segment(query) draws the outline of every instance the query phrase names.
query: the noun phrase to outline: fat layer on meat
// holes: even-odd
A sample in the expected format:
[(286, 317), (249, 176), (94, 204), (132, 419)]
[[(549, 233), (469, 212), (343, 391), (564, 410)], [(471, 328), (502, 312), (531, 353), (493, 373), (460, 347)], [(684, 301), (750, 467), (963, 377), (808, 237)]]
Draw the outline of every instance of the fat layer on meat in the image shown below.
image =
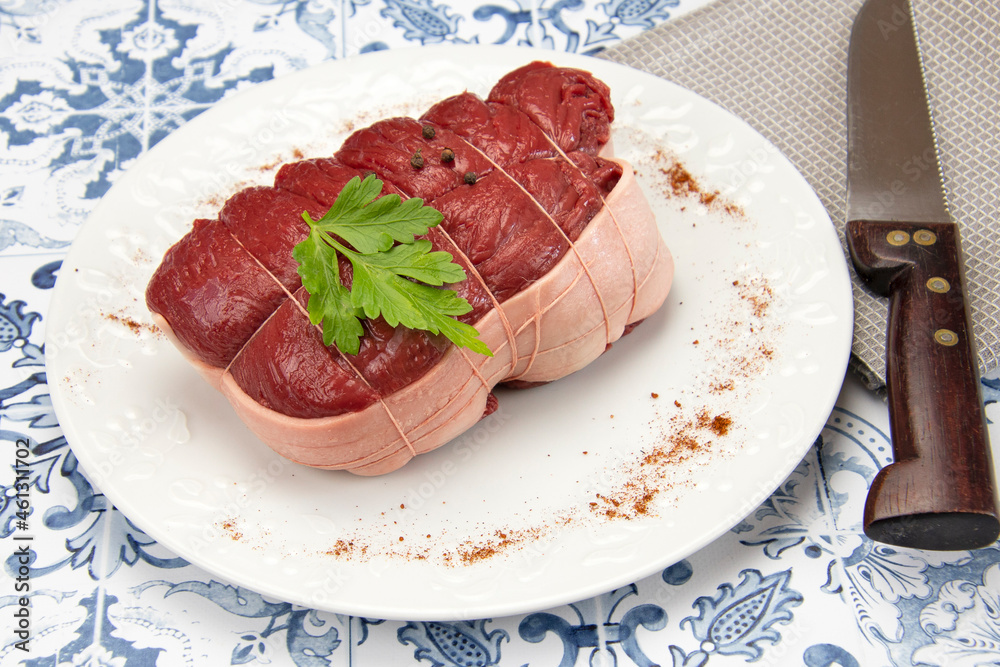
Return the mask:
[[(456, 437), (496, 406), (490, 391), (501, 381), (525, 385), (556, 380), (592, 362), (631, 325), (645, 319), (663, 303), (672, 281), (673, 262), (629, 165), (608, 158), (612, 110), (606, 86), (586, 73), (534, 63), (503, 77), (485, 101), (467, 92), (441, 101), (419, 119), (392, 118), (355, 132), (334, 156), (290, 163), (280, 168), (273, 185), (248, 188), (227, 201), (216, 221), (201, 221), (167, 253), (146, 292), (154, 320), (202, 375), (227, 397), (241, 419), (267, 444), (287, 458), (308, 465), (370, 475), (386, 473)], [(350, 356), (322, 343), (322, 332), (308, 321), (307, 300), (290, 250), (309, 233), (301, 212), (320, 218), (349, 179), (375, 172), (385, 183), (384, 194), (422, 198), (445, 216), (427, 235), (435, 249), (451, 252), (469, 279), (450, 286), (474, 306), (460, 319), (475, 326), (494, 356), (478, 355), (425, 332), (390, 326), (383, 320), (366, 321), (360, 353)], [(341, 261), (341, 280), (351, 285), (350, 264)]]

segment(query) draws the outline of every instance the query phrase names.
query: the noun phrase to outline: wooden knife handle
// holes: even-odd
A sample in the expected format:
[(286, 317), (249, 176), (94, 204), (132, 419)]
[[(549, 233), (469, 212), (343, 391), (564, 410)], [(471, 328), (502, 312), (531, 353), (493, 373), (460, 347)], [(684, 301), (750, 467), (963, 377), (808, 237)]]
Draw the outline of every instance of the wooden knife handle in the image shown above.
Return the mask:
[(848, 246), (859, 277), (876, 293), (889, 298), (886, 381), (894, 462), (880, 471), (873, 482), (866, 503), (863, 522), (865, 533), (873, 540), (899, 546), (938, 550), (961, 550), (983, 547), (995, 542), (1000, 532), (995, 485), (977, 362), (964, 281), (957, 224), (850, 221), (847, 227)]

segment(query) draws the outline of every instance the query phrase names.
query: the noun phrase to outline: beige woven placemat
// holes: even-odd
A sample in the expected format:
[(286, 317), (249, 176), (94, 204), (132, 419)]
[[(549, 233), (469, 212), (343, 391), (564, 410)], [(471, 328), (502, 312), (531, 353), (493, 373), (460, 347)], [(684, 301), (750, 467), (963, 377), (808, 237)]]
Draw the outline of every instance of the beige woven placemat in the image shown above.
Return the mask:
[[(697, 92), (745, 120), (779, 148), (796, 166), (818, 194), (843, 238), (846, 195), (846, 58), (850, 29), (862, 0), (719, 0), (697, 11), (661, 25), (605, 51), (599, 56), (650, 72)], [(913, 0), (913, 7), (951, 214), (961, 228), (982, 372), (994, 371), (998, 365), (1000, 304), (1000, 195), (1000, 75), (1000, 1)], [(872, 389), (884, 386), (887, 303), (862, 289), (853, 272), (856, 315), (853, 364)]]

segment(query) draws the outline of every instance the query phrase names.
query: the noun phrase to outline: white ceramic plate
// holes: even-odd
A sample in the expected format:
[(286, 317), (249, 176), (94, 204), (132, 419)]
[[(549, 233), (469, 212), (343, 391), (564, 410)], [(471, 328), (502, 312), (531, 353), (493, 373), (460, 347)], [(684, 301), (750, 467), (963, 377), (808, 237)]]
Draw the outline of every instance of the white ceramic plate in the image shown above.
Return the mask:
[[(852, 332), (852, 297), (841, 245), (822, 205), (792, 166), (746, 124), (688, 91), (653, 77), (596, 59), (544, 52), (553, 62), (590, 69), (612, 87), (617, 114), (614, 142), (618, 154), (634, 164), (677, 262), (676, 284), (665, 306), (593, 364), (570, 378), (532, 390), (499, 392), (501, 409), (459, 439), (387, 476), (371, 478), (307, 469), (284, 461), (252, 436), (231, 411), (151, 326), (143, 301), (144, 286), (166, 248), (182, 236), (195, 216), (212, 216), (226, 196), (245, 184), (269, 182), (276, 164), (303, 155), (331, 154), (351, 129), (400, 112), (418, 114), (438, 98), (468, 89), (485, 94), (500, 75), (540, 55), (534, 50), (474, 46), (383, 52), (326, 64), (245, 90), (192, 120), (152, 149), (106, 194), (65, 260), (49, 314), (46, 348), (52, 399), (66, 436), (90, 478), (132, 522), (179, 555), (232, 583), (310, 607), (371, 617), (412, 620), (477, 618), (527, 612), (589, 597), (653, 574), (714, 540), (756, 507), (792, 471), (826, 421), (844, 377)], [(698, 180), (700, 191), (684, 192), (678, 163)]]

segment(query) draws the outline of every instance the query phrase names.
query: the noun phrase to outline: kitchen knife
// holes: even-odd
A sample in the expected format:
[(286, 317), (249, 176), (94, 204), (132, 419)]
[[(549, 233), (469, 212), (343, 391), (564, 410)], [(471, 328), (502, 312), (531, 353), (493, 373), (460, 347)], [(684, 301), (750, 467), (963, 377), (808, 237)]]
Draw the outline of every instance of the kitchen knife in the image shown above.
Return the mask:
[(866, 0), (852, 28), (848, 58), (848, 127), (847, 242), (857, 274), (872, 291), (889, 298), (886, 374), (893, 460), (873, 481), (864, 510), (863, 528), (870, 539), (898, 546), (940, 550), (981, 548), (994, 542), (1000, 533), (994, 477), (961, 255), (959, 231), (948, 212), (910, 4), (905, 0)]

